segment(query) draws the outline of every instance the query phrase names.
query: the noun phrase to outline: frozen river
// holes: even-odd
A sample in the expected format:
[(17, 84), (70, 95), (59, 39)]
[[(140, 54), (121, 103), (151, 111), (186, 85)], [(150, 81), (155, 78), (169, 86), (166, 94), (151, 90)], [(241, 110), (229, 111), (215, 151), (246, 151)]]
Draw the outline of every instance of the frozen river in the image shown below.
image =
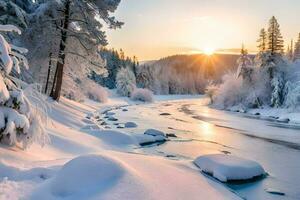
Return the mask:
[[(244, 114), (225, 112), (209, 108), (206, 104), (205, 99), (188, 99), (186, 100), (166, 101), (158, 102), (153, 104), (139, 105), (128, 107), (129, 112), (123, 112), (120, 110), (116, 110), (116, 115), (120, 122), (133, 121), (139, 125), (138, 129), (125, 130), (133, 134), (142, 132), (146, 129), (151, 128), (162, 130), (167, 133), (174, 133), (178, 137), (173, 139), (162, 145), (149, 147), (141, 149), (142, 153), (153, 154), (163, 156), (169, 159), (180, 160), (193, 160), (199, 155), (215, 153), (221, 153), (230, 154), (254, 160), (262, 164), (269, 175), (265, 178), (254, 183), (238, 184), (226, 185), (238, 194), (238, 195), (247, 199), (300, 199), (300, 129), (296, 126), (290, 126), (267, 120), (262, 120), (251, 117)], [(280, 191), (286, 194), (282, 196), (268, 193), (266, 190)]]

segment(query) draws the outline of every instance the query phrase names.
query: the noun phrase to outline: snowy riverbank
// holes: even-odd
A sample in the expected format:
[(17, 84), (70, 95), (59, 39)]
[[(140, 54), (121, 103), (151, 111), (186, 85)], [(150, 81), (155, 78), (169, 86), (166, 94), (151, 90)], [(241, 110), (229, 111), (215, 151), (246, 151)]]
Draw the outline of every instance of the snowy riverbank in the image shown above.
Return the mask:
[[(127, 133), (116, 135), (107, 141), (101, 134), (105, 135), (101, 130), (85, 131), (81, 128), (91, 125), (92, 120), (85, 118), (93, 113), (99, 113), (98, 110), (102, 111), (111, 107), (126, 106), (132, 103), (120, 98), (114, 98), (106, 104), (102, 105), (91, 101), (81, 104), (64, 99), (58, 104), (54, 102), (50, 113), (50, 119), (47, 130), (52, 142), (43, 148), (35, 145), (26, 150), (15, 147), (0, 146), (0, 199), (86, 199), (200, 199), (240, 199), (223, 186), (208, 179), (199, 173), (199, 169), (195, 168), (191, 161), (175, 161), (157, 156), (144, 154), (136, 144), (124, 145), (124, 137)], [(157, 101), (167, 101), (168, 97), (159, 97)], [(177, 97), (175, 99), (191, 97)], [(68, 163), (77, 156), (78, 158)], [(139, 118), (143, 116), (135, 116)]]

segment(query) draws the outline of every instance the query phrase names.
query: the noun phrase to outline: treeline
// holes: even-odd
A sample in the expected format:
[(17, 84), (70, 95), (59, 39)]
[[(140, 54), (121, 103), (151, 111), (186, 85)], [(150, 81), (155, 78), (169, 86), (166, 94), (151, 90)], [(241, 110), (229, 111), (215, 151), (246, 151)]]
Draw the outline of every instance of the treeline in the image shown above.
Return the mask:
[(118, 71), (123, 68), (127, 68), (133, 72), (136, 77), (137, 75), (137, 71), (139, 67), (139, 63), (137, 59), (137, 57), (133, 56), (132, 58), (125, 55), (124, 51), (122, 49), (118, 50), (105, 48), (101, 48), (100, 52), (99, 53), (102, 59), (104, 59), (106, 72), (102, 74), (96, 73), (98, 72), (93, 71), (89, 74), (89, 78), (95, 81), (99, 84), (110, 89), (112, 89), (116, 88), (116, 78)]
[(140, 66), (137, 77), (137, 84), (141, 87), (147, 88), (158, 94), (200, 94), (204, 93), (206, 87), (209, 82), (213, 80), (216, 81), (221, 81), (221, 77), (228, 71), (236, 70), (236, 61), (239, 55), (220, 54), (216, 54), (209, 56), (202, 54), (198, 54), (196, 55), (177, 55), (168, 57)]
[(258, 42), (258, 52), (254, 59), (249, 56), (247, 51), (243, 46), (238, 63), (239, 66), (237, 72), (227, 74), (224, 78), (223, 82), (220, 86), (212, 85), (208, 86), (208, 92), (211, 96), (214, 104), (222, 108), (226, 108), (237, 107), (243, 110), (250, 108), (259, 108), (268, 107), (268, 106), (277, 108), (281, 107), (296, 108), (300, 106), (300, 53), (300, 36), (294, 47), (293, 42), (288, 48), (286, 52), (284, 48), (284, 41), (280, 30), (280, 26), (276, 18), (272, 17), (269, 22), (268, 28), (260, 31)]

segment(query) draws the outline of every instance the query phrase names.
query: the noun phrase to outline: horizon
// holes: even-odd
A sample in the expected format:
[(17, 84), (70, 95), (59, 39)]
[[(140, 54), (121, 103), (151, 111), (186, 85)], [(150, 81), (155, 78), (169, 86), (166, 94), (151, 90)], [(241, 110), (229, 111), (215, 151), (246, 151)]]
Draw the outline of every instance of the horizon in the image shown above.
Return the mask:
[[(206, 51), (212, 51), (218, 53), (239, 53), (242, 43), (252, 53), (257, 53), (256, 42), (261, 28), (267, 28), (270, 17), (274, 16), (278, 19), (286, 47), (290, 43), (291, 39), (296, 40), (300, 31), (300, 22), (295, 20), (298, 12), (297, 9), (300, 5), (300, 1), (292, 0), (285, 1), (277, 0), (274, 1), (266, 0), (261, 1), (255, 0), (251, 2), (234, 0), (229, 3), (227, 1), (219, 0), (209, 1), (205, 0), (201, 1), (191, 0), (184, 1), (176, 0), (146, 0), (142, 2), (137, 0), (121, 1), (120, 5), (115, 13), (116, 18), (126, 23), (120, 30), (107, 30), (108, 39), (109, 43), (108, 47), (118, 49), (123, 49), (127, 55), (131, 57), (136, 56), (140, 61), (155, 60), (168, 56), (186, 54), (200, 54)], [(221, 29), (223, 34), (219, 34)]]

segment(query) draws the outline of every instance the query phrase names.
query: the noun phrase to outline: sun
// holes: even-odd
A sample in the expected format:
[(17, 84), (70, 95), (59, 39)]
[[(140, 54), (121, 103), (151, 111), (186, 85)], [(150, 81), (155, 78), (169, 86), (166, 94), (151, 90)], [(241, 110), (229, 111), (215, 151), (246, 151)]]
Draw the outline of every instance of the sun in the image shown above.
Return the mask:
[(203, 53), (208, 56), (210, 56), (214, 54), (215, 53), (215, 49), (211, 47), (206, 47), (203, 49)]

